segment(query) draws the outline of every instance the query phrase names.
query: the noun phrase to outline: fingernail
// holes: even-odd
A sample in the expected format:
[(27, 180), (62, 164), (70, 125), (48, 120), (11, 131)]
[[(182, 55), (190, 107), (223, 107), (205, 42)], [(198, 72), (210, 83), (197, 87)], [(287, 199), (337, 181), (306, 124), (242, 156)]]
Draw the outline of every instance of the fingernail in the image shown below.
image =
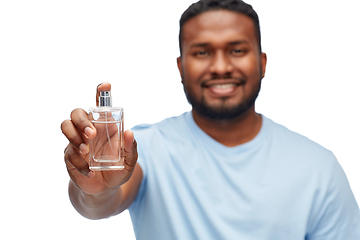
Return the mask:
[(89, 127), (87, 127), (84, 129), (84, 133), (86, 138), (90, 138), (88, 137), (92, 135), (95, 133), (95, 130)]
[(95, 176), (95, 172), (93, 171), (89, 171), (89, 173), (87, 175), (88, 178), (93, 178)]
[(89, 152), (89, 148), (88, 145), (87, 145), (83, 143), (81, 143), (79, 147), (80, 153), (83, 154), (87, 154)]

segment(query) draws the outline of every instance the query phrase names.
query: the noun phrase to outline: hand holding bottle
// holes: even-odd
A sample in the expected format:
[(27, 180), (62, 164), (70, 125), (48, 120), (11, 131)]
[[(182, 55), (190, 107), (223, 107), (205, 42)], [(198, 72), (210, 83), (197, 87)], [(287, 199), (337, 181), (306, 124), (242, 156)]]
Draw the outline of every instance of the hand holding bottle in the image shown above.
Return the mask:
[[(64, 157), (68, 172), (74, 184), (81, 189), (84, 193), (94, 195), (99, 194), (110, 189), (117, 189), (129, 179), (134, 170), (137, 159), (137, 148), (133, 133), (130, 131), (125, 131), (123, 137), (121, 148), (123, 148), (123, 170), (91, 171), (89, 167), (89, 144), (92, 140), (101, 135), (106, 136), (110, 134), (98, 133), (94, 125), (89, 119), (87, 112), (82, 109), (74, 109), (71, 114), (71, 119), (63, 121), (61, 125), (62, 132), (69, 139), (69, 145), (66, 147)], [(109, 83), (105, 83), (98, 86), (96, 99), (98, 107), (99, 101), (100, 92), (109, 91), (111, 90), (111, 86)], [(112, 149), (108, 148), (103, 148), (104, 154), (113, 155), (112, 151), (108, 153), (105, 151), (110, 151), (114, 149), (114, 146)], [(112, 131), (112, 127), (117, 126), (115, 125), (110, 126), (104, 125), (102, 127), (109, 127), (108, 131)], [(118, 140), (112, 138), (112, 143), (115, 144)]]

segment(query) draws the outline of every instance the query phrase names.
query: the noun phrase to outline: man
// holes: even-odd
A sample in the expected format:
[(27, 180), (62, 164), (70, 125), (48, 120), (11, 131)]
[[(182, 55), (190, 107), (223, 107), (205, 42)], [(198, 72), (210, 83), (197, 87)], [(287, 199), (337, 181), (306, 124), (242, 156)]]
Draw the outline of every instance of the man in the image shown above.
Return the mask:
[[(88, 140), (94, 138), (96, 133), (84, 110), (77, 109), (72, 112), (71, 119), (62, 122), (62, 131), (70, 142), (65, 151), (65, 161), (70, 176), (69, 195), (76, 210), (85, 217), (92, 219), (107, 218), (129, 209), (137, 239), (293, 239), (326, 239), (351, 240), (360, 239), (360, 212), (344, 173), (333, 154), (319, 145), (255, 112), (254, 104), (260, 89), (266, 66), (266, 54), (261, 51), (260, 29), (257, 15), (251, 6), (239, 0), (203, 0), (192, 5), (184, 13), (180, 21), (180, 33), (179, 38), (181, 55), (177, 61), (187, 99), (193, 108), (191, 112), (151, 125), (142, 125), (125, 132), (125, 169), (121, 171), (91, 172), (88, 166)], [(110, 83), (98, 85), (98, 92), (111, 89)]]

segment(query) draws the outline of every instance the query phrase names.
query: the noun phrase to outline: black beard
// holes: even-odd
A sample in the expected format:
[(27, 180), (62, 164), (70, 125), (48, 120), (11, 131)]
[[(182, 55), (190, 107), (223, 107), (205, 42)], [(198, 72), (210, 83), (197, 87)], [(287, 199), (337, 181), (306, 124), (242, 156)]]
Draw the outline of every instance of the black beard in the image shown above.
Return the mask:
[(186, 95), (188, 101), (192, 106), (195, 111), (202, 116), (214, 120), (228, 120), (240, 117), (250, 110), (254, 105), (260, 91), (261, 87), (261, 79), (259, 80), (259, 84), (254, 87), (251, 94), (248, 99), (245, 99), (245, 102), (241, 103), (236, 106), (226, 106), (225, 102), (227, 98), (222, 98), (223, 104), (220, 106), (209, 106), (205, 101), (204, 97), (199, 101), (196, 100), (191, 91), (187, 91), (185, 87), (185, 82), (183, 78), (184, 86), (184, 91)]

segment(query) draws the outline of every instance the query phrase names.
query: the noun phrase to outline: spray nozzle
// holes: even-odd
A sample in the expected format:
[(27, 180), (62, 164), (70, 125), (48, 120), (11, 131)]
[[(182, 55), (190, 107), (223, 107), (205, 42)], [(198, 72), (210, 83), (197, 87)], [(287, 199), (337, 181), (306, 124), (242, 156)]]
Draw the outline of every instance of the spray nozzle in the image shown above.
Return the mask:
[(112, 101), (111, 92), (109, 91), (102, 91), (100, 92), (99, 101), (99, 106), (102, 107), (112, 107)]

